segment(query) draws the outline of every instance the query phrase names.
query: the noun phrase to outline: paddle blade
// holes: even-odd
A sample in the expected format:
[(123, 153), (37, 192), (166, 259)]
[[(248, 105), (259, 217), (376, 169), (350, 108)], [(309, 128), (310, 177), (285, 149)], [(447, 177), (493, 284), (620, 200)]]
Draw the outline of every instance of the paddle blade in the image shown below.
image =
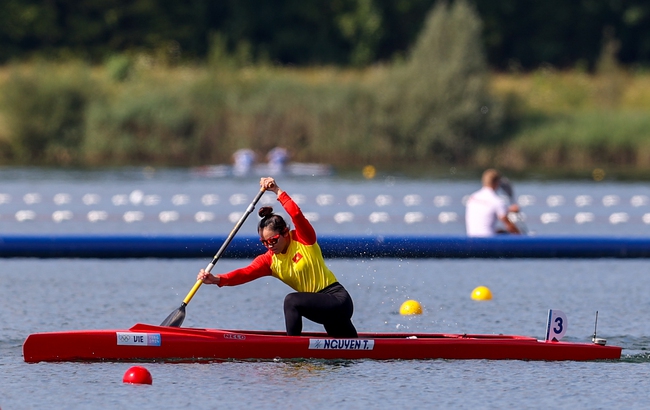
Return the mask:
[(186, 314), (185, 309), (185, 304), (182, 304), (179, 308), (174, 311), (162, 322), (160, 326), (176, 327), (180, 327), (184, 320)]

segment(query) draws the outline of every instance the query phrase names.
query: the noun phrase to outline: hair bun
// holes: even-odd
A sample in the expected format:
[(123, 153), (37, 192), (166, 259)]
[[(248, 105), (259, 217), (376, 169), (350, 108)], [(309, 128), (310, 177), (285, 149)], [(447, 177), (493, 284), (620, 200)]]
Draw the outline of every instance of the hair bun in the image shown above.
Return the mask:
[(258, 213), (258, 215), (262, 218), (268, 217), (269, 216), (273, 214), (273, 208), (269, 206), (263, 206), (265, 207), (261, 207)]

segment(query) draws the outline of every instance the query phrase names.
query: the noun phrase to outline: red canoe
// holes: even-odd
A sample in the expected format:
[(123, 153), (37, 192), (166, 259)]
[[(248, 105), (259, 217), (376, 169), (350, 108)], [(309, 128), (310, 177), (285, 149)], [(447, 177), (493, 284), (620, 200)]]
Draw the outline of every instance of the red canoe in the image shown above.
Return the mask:
[(29, 334), (22, 347), (25, 362), (56, 361), (118, 361), (203, 362), (223, 360), (326, 359), (373, 359), (380, 360), (403, 359), (481, 359), (544, 360), (548, 361), (565, 360), (585, 361), (590, 360), (620, 359), (622, 348), (591, 343), (551, 342), (523, 336), (496, 335), (394, 333), (360, 333), (358, 339), (341, 339), (329, 338), (323, 333), (306, 333), (302, 336), (287, 336), (282, 332), (250, 331), (165, 327), (143, 324), (138, 324), (127, 330), (90, 330)]

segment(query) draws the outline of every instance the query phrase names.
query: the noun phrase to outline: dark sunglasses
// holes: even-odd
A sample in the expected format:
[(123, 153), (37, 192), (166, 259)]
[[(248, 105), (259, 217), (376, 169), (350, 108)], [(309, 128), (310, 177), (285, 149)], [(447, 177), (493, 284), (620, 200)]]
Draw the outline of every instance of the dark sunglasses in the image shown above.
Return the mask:
[(275, 245), (283, 234), (281, 233), (280, 233), (266, 239), (260, 239), (261, 243), (265, 246), (267, 247)]

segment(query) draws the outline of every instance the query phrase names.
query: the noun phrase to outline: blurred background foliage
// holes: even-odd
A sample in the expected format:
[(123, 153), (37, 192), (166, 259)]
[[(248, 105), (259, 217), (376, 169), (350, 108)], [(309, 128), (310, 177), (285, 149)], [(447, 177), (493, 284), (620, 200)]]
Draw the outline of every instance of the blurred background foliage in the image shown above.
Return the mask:
[[(0, 63), (33, 55), (65, 58), (73, 56), (97, 63), (120, 53), (142, 51), (166, 54), (173, 58), (205, 60), (210, 52), (211, 35), (220, 35), (231, 53), (239, 47), (247, 47), (255, 60), (265, 60), (284, 65), (361, 65), (390, 60), (407, 52), (416, 41), (424, 25), (427, 13), (437, 0), (314, 0), (307, 2), (292, 0), (188, 0), (184, 1), (150, 0), (1, 0), (0, 5)], [(593, 69), (600, 55), (606, 30), (620, 41), (618, 57), (623, 64), (647, 65), (650, 61), (650, 3), (644, 0), (584, 0), (578, 1), (548, 0), (541, 2), (513, 0), (473, 0), (473, 4), (483, 24), (481, 39), (489, 65), (493, 68), (530, 70), (547, 63), (557, 68), (571, 68), (579, 65)]]
[(513, 0), (426, 0), (236, 1), (82, 0), (0, 0), (0, 149), (0, 163), (63, 166), (125, 165), (138, 164), (181, 166), (228, 162), (233, 151), (247, 146), (263, 153), (277, 145), (288, 147), (294, 161), (320, 161), (348, 168), (368, 162), (394, 167), (460, 166), (480, 168), (492, 165), (513, 170), (561, 168), (578, 170), (606, 166), (650, 170), (649, 118), (650, 90), (645, 69), (650, 57), (650, 4), (640, 1), (585, 0), (578, 2), (524, 2)]

